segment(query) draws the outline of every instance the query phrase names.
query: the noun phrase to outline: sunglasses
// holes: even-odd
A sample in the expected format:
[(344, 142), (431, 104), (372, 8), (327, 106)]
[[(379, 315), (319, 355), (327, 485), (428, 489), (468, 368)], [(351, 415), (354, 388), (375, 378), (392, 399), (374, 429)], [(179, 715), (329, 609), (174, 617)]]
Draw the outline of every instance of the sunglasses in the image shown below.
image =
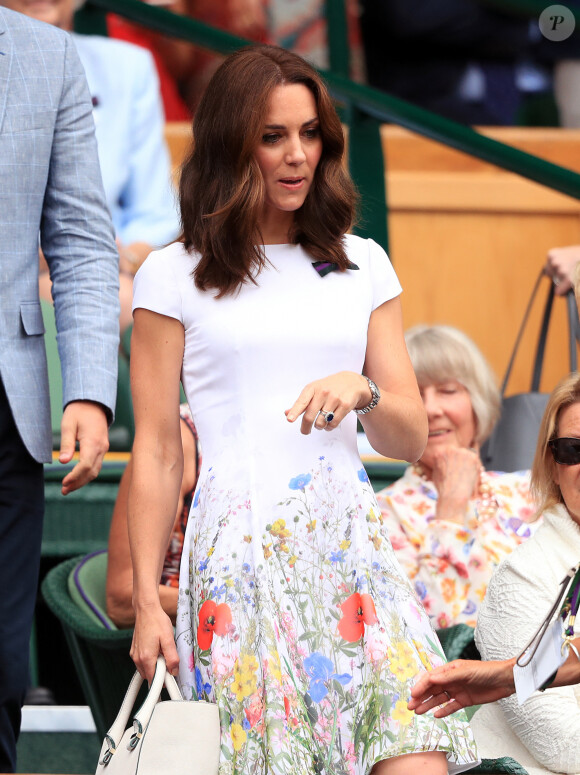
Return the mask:
[(557, 438), (549, 441), (548, 444), (551, 449), (555, 462), (564, 465), (575, 465), (580, 464), (580, 438)]

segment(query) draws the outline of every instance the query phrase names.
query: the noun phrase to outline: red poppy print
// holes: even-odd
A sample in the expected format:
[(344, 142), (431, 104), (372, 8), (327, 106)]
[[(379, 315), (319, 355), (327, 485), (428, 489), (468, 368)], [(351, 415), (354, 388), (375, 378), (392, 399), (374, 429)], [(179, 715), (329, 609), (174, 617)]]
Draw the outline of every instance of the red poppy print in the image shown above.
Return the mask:
[(345, 641), (353, 643), (359, 640), (364, 634), (364, 629), (365, 625), (369, 626), (377, 623), (376, 609), (371, 595), (365, 594), (354, 593), (340, 605), (343, 615), (338, 624), (338, 630), (341, 636)]
[(204, 602), (199, 611), (199, 622), (197, 632), (198, 645), (203, 652), (210, 648), (214, 634), (222, 637), (229, 632), (232, 622), (232, 615), (230, 607), (226, 603), (217, 604), (212, 599)]

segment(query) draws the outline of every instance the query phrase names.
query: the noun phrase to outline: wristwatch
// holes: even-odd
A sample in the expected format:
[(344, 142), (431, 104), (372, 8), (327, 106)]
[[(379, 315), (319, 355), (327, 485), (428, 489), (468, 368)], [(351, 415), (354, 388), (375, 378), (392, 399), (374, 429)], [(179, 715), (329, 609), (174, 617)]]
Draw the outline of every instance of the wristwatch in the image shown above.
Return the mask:
[(365, 375), (363, 375), (367, 381), (372, 397), (370, 403), (364, 407), (359, 409), (354, 409), (354, 413), (361, 415), (366, 414), (376, 407), (380, 399), (380, 391), (377, 385), (370, 378)]

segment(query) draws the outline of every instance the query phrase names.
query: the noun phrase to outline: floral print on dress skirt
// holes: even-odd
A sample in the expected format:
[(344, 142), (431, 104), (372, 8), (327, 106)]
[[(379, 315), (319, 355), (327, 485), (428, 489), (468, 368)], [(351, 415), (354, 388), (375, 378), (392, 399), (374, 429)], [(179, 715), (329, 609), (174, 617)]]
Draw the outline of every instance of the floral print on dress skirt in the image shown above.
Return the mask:
[(364, 468), (352, 480), (322, 456), (311, 469), (289, 476), (286, 496), (271, 506), (271, 518), (261, 523), (252, 507), (250, 494), (220, 488), (221, 473), (210, 468), (196, 495), (187, 533), (188, 562), (182, 568), (176, 637), (180, 656), (180, 679), (186, 698), (206, 699), (219, 705), (221, 724), (220, 775), (259, 773), (278, 775), (364, 775), (381, 759), (418, 751), (442, 750), (457, 770), (473, 766), (477, 759), (474, 742), (463, 713), (444, 719), (416, 715), (407, 709), (410, 690), (419, 671), (444, 662), (439, 643), (407, 579), (402, 574), (380, 525), (380, 514)]

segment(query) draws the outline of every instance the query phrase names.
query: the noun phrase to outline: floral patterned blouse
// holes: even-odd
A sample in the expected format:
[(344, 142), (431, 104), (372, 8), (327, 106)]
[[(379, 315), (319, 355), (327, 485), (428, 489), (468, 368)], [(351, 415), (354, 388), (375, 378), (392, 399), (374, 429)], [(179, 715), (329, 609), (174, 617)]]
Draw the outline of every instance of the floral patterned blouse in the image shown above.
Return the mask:
[(161, 584), (175, 588), (179, 588), (179, 580), (180, 566), (184, 540), (188, 519), (201, 465), (201, 456), (196, 429), (188, 405), (183, 403), (180, 407), (180, 419), (188, 426), (195, 440), (196, 470), (195, 479), (192, 489), (185, 495), (181, 512), (175, 522), (165, 558), (161, 579)]
[(487, 471), (485, 475), (497, 502), (497, 510), (491, 514), (478, 514), (478, 500), (474, 498), (469, 503), (465, 525), (435, 518), (438, 494), (433, 482), (423, 479), (413, 466), (409, 466), (402, 478), (378, 493), (377, 498), (382, 513), (383, 523), (399, 561), (411, 580), (418, 596), (437, 629), (460, 623), (475, 626), (479, 606), (485, 595), (488, 583), (496, 566), (539, 526), (539, 522), (529, 523), (535, 511), (529, 491), (529, 472), (500, 473)]

